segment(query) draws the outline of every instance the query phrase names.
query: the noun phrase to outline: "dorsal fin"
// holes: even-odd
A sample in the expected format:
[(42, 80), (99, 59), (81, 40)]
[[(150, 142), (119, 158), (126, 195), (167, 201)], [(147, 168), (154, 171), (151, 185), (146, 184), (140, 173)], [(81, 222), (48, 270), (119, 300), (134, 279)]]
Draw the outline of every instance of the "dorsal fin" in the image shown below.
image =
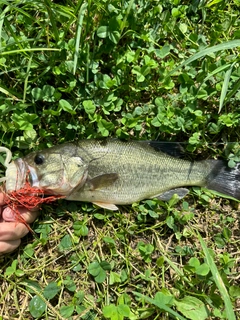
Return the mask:
[(185, 153), (185, 151), (181, 143), (177, 142), (173, 142), (155, 141), (146, 141), (147, 144), (155, 150), (158, 151), (162, 152), (174, 157), (178, 157), (180, 158), (184, 157)]

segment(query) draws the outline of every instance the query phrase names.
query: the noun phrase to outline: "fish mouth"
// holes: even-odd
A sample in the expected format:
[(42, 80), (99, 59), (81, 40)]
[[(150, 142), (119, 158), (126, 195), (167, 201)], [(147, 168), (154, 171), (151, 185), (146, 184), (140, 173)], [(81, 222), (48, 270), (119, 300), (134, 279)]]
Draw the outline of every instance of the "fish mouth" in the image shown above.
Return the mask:
[[(67, 196), (76, 189), (80, 189), (85, 182), (87, 178), (88, 171), (86, 170), (83, 175), (76, 184), (72, 185), (64, 171), (60, 180), (49, 185), (44, 185), (40, 179), (39, 181), (38, 175), (35, 168), (31, 167), (27, 162), (20, 158), (18, 158), (9, 164), (6, 170), (6, 180), (5, 189), (7, 193), (11, 193), (20, 189), (25, 188), (29, 190), (29, 187), (39, 189), (45, 194), (52, 195), (56, 195)], [(33, 192), (33, 189), (30, 190)]]
[(28, 181), (32, 185), (30, 186), (38, 187), (39, 183), (35, 169), (26, 164), (21, 158), (19, 158), (9, 164), (6, 170), (6, 192), (9, 192), (16, 191), (24, 187)]

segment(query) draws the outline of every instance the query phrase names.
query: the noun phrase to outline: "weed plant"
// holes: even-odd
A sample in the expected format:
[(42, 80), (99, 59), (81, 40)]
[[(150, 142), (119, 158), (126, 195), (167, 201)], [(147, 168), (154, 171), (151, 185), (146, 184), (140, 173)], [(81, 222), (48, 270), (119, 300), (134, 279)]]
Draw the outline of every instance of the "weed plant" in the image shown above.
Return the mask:
[[(197, 1), (161, 0), (94, 1), (0, 0), (0, 144), (11, 149), (15, 157), (71, 140), (104, 137), (117, 137), (123, 139), (147, 139), (184, 142), (190, 159), (225, 158), (231, 168), (240, 160), (239, 138), (240, 112), (240, 54), (240, 0)], [(18, 251), (0, 258), (0, 319), (119, 319), (223, 319), (232, 320), (240, 318), (239, 256), (240, 250), (239, 211), (237, 202), (198, 188), (192, 188), (190, 194), (180, 202), (176, 197), (167, 202), (149, 200), (122, 207), (114, 213), (98, 208), (91, 204), (61, 201), (43, 207), (40, 216), (33, 226), (34, 234), (25, 237)]]

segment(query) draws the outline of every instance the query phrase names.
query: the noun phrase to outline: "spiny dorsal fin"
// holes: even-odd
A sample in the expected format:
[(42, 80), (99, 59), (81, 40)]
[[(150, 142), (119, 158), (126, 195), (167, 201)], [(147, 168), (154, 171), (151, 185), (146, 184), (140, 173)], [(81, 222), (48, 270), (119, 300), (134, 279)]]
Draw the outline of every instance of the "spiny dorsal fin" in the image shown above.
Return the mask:
[(160, 151), (169, 155), (172, 156), (181, 158), (182, 157), (185, 155), (185, 151), (181, 143), (177, 142), (173, 142), (155, 141), (146, 141), (147, 144), (155, 150), (158, 151)]

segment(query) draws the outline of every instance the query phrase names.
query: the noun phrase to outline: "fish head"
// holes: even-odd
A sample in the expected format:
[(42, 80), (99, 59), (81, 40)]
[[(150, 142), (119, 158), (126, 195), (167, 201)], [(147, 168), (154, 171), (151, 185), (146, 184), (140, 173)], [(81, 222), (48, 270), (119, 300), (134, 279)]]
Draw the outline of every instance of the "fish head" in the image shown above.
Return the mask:
[(63, 146), (61, 147), (55, 147), (38, 152), (33, 152), (27, 155), (26, 157), (17, 159), (8, 166), (6, 173), (7, 180), (6, 187), (7, 191), (17, 190), (23, 187), (27, 181), (30, 183), (31, 187), (35, 187), (42, 190), (47, 194), (64, 195), (69, 195), (74, 189), (83, 185), (87, 178), (88, 168), (88, 164), (77, 154), (75, 145)]

